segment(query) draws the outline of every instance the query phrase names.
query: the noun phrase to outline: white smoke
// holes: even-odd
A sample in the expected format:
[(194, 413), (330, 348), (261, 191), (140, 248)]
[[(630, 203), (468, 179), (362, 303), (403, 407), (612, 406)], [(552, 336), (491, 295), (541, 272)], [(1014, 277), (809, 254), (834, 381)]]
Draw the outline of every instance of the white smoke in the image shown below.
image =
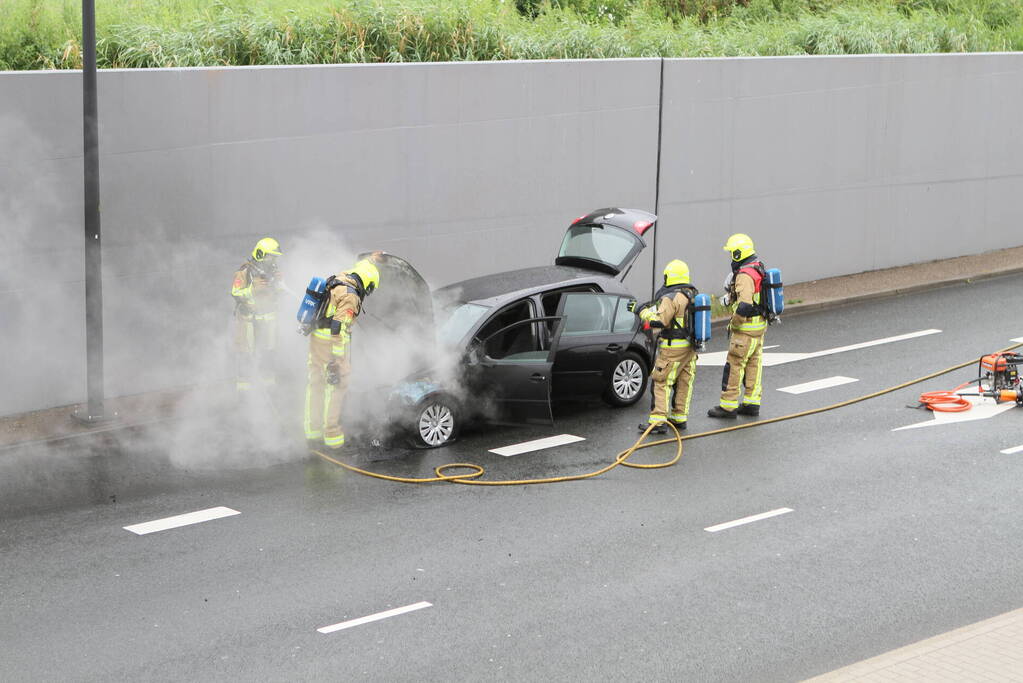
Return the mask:
[[(233, 273), (246, 260), (261, 233), (222, 235), (191, 222), (147, 214), (148, 196), (126, 196), (117, 181), (102, 184), (105, 391), (109, 404), (160, 405), (144, 419), (160, 418), (161, 423), (116, 436), (124, 452), (144, 451), (163, 454), (178, 468), (195, 469), (257, 467), (307, 456), (302, 425), (309, 339), (297, 333), (295, 312), (311, 276), (324, 277), (352, 267), (358, 254), (388, 245), (347, 243), (343, 227), (320, 223), (291, 226), (269, 233), (280, 241), (284, 255), (279, 261), (285, 285), (295, 294), (280, 293), (276, 352), (277, 386), (255, 388), (249, 400), (239, 402), (234, 386), (237, 359), (232, 345), (234, 304), (229, 292)], [(35, 137), (30, 124), (0, 118), (0, 147), (11, 162), (0, 161), (0, 220), (9, 256), (0, 273), (0, 358), (0, 416), (85, 401), (84, 237), (82, 229), (81, 161), (71, 149), (53, 149), (54, 142)], [(409, 323), (384, 304), (384, 292), (401, 285), (383, 277), (378, 292), (368, 297), (352, 332), (353, 366), (345, 425), (389, 420), (375, 411), (394, 384), (411, 373), (429, 367), (431, 377), (454, 389), (461, 356), (458, 350), (435, 346), (432, 331)], [(398, 253), (416, 267), (415, 256)], [(384, 325), (394, 329), (389, 335), (379, 333)], [(193, 198), (182, 196), (179, 203), (189, 205)]]

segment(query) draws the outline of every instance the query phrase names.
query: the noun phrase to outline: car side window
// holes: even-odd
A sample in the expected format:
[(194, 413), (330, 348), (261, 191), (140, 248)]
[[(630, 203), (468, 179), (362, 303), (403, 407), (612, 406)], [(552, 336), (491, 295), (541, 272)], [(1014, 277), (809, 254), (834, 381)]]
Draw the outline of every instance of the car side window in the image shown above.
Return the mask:
[(611, 332), (619, 297), (601, 294), (572, 294), (565, 297), (563, 309), (564, 326), (563, 336), (582, 335), (607, 334)]
[(628, 310), (629, 297), (620, 297), (616, 307), (613, 329), (613, 333), (626, 333), (635, 331), (639, 326), (639, 318), (635, 313)]
[(598, 293), (602, 291), (596, 284), (588, 284), (574, 287), (566, 288), (544, 293), (541, 297), (542, 308), (545, 316), (556, 316), (563, 295), (567, 293), (580, 292)]
[(499, 360), (522, 354), (538, 353), (542, 350), (536, 332), (536, 324), (521, 324), (507, 329), (503, 329), (518, 322), (529, 321), (532, 317), (532, 306), (529, 300), (522, 300), (503, 309), (496, 314), (480, 329), (477, 338), (484, 342), (484, 354), (493, 359)]

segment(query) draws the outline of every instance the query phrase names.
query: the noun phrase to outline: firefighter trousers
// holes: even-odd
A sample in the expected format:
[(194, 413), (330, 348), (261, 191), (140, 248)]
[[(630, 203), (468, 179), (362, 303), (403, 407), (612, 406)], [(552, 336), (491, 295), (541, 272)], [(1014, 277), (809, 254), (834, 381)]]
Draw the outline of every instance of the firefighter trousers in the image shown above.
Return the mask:
[[(347, 346), (340, 339), (313, 335), (310, 339), (310, 347), (307, 366), (308, 372), (308, 381), (305, 402), (304, 430), (306, 438), (312, 440), (322, 439), (325, 445), (332, 448), (340, 448), (346, 439), (341, 426), (341, 414), (351, 369)], [(336, 364), (336, 373), (329, 373), (331, 363)], [(335, 384), (328, 383), (328, 379), (337, 379)]]
[(651, 424), (668, 420), (678, 423), (686, 422), (691, 402), (697, 357), (695, 349), (691, 345), (676, 347), (659, 347), (651, 374), (653, 398), (651, 412), (648, 419)]
[(274, 365), (274, 355), (277, 339), (276, 314), (270, 313), (258, 315), (251, 314), (243, 315), (236, 315), (235, 322), (234, 347), (236, 355), (236, 387), (241, 393), (250, 389), (257, 380), (267, 387), (276, 384), (276, 369)]
[(763, 336), (754, 337), (740, 332), (732, 331), (730, 339), (726, 362), (723, 373), (720, 406), (727, 410), (736, 410), (740, 405), (740, 395), (742, 405), (760, 406), (762, 389), (762, 358)]

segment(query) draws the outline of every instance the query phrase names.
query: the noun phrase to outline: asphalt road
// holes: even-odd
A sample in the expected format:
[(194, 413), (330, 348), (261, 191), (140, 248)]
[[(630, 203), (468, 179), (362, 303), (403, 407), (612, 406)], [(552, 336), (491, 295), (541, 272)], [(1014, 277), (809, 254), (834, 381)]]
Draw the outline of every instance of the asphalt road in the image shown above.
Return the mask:
[[(271, 466), (181, 470), (155, 447), (130, 451), (111, 440), (69, 444), (49, 454), (0, 453), (2, 474), (20, 478), (18, 492), (0, 504), (0, 680), (43, 680), (799, 680), (1023, 605), (1022, 453), (1003, 455), (1000, 450), (1023, 444), (1022, 413), (1014, 410), (988, 420), (897, 432), (891, 429), (930, 418), (906, 407), (923, 390), (951, 388), (972, 376), (965, 369), (909, 389), (816, 416), (687, 442), (682, 463), (662, 471), (615, 470), (599, 479), (555, 485), (498, 488), (395, 484), (361, 477), (296, 451)], [(1008, 345), (1023, 334), (1011, 297), (1023, 278), (1013, 277), (789, 318), (767, 334), (776, 352), (811, 352), (935, 327), (942, 333), (766, 368), (763, 417), (781, 415), (869, 393)], [(346, 458), (385, 473), (427, 475), (440, 462), (478, 461), (493, 479), (569, 474), (599, 467), (632, 442), (646, 410), (565, 405), (554, 428), (496, 427), (474, 430), (448, 449), (416, 453), (357, 450)], [(216, 506), (230, 506), (239, 515), (140, 536), (121, 527)], [(690, 432), (722, 426), (704, 415), (716, 399), (720, 369), (699, 368)], [(587, 441), (507, 458), (487, 453), (488, 449), (564, 432)], [(327, 634), (315, 629), (423, 601), (433, 606)], [(794, 396), (777, 388), (840, 375), (859, 381)], [(713, 533), (705, 527), (781, 508), (792, 512)], [(646, 462), (671, 457), (665, 449), (642, 453)]]

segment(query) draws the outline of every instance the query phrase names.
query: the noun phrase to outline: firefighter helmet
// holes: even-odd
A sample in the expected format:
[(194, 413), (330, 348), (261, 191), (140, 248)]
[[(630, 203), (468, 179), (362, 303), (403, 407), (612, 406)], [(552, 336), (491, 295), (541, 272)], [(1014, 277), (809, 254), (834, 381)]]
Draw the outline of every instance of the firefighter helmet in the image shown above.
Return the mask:
[(357, 274), (361, 280), (367, 295), (373, 291), (379, 286), (380, 278), (379, 272), (376, 266), (368, 259), (363, 259), (356, 263), (349, 272)]
[(664, 278), (664, 285), (667, 286), (690, 283), (690, 271), (688, 265), (683, 261), (676, 259), (669, 262), (665, 267), (663, 272)]
[(259, 240), (252, 252), (252, 256), (253, 260), (258, 262), (269, 256), (281, 256), (280, 245), (276, 239), (270, 237), (266, 237)]
[(755, 248), (752, 240), (747, 234), (737, 233), (729, 237), (726, 243), (723, 247), (723, 250), (730, 252), (731, 259), (736, 262), (744, 260), (755, 253)]

